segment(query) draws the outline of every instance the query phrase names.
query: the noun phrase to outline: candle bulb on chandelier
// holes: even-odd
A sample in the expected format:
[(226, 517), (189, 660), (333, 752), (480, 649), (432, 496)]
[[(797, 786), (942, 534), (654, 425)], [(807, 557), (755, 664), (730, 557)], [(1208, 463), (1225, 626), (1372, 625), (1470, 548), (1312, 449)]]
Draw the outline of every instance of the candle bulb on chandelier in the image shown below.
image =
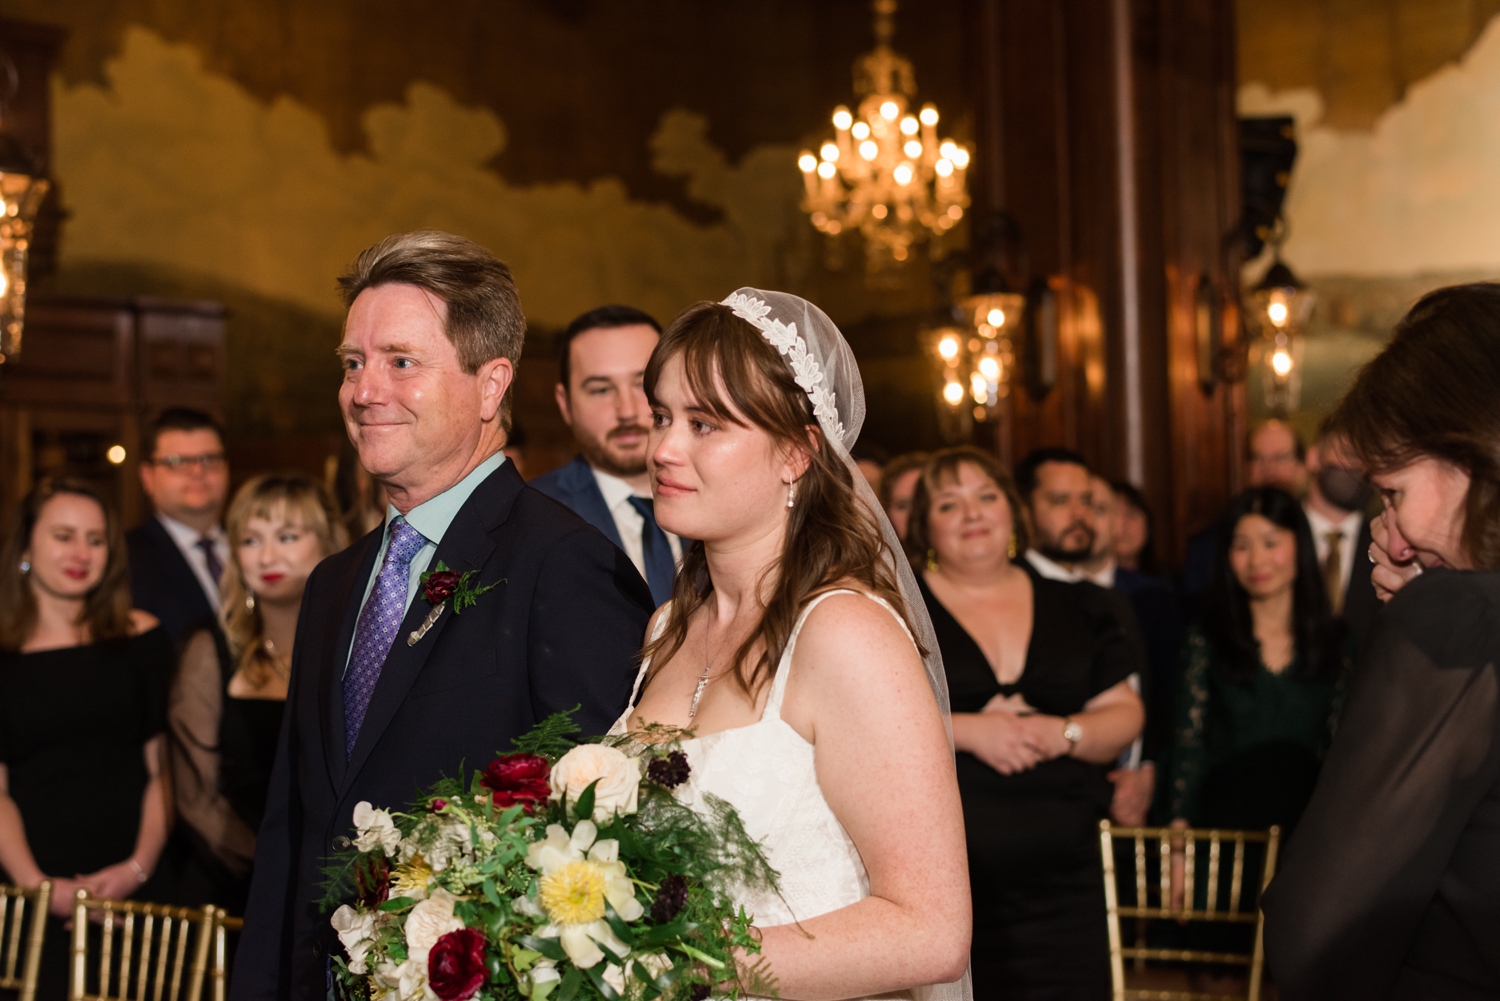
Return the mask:
[(816, 197), (817, 189), (814, 177), (818, 164), (817, 160), (810, 151), (804, 150), (799, 157), (798, 164), (803, 174), (807, 196), (810, 205)]

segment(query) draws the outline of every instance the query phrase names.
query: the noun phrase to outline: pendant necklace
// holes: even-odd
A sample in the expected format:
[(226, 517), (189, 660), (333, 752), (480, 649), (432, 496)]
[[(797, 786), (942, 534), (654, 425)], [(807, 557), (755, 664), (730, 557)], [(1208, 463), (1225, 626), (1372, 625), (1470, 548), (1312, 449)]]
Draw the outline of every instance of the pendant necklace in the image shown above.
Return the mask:
[(698, 681), (689, 708), (688, 715), (689, 719), (695, 718), (701, 697), (709, 681), (713, 660), (713, 653), (708, 648), (708, 626), (705, 625), (705, 651), (707, 655), (705, 666), (703, 672)]

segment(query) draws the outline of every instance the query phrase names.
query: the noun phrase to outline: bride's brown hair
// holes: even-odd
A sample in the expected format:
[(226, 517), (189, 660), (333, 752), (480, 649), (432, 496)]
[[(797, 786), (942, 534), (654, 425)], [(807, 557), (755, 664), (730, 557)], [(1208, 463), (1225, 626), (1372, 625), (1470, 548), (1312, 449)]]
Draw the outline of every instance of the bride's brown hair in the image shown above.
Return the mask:
[[(698, 406), (721, 421), (764, 429), (779, 445), (808, 453), (810, 465), (798, 481), (780, 557), (766, 570), (769, 599), (756, 628), (735, 653), (733, 664), (740, 688), (753, 700), (774, 673), (803, 606), (819, 592), (847, 585), (884, 599), (906, 619), (905, 608), (892, 570), (882, 558), (883, 542), (876, 514), (858, 500), (848, 467), (824, 437), (806, 394), (795, 382), (790, 368), (756, 328), (720, 303), (700, 302), (682, 311), (665, 330), (646, 367), (643, 388), (654, 407), (657, 403), (655, 388), (668, 361), (681, 356), (685, 380)], [(713, 592), (702, 542), (685, 552), (663, 629), (641, 652), (652, 663), (651, 675), (684, 645), (691, 616)], [(749, 661), (756, 644), (763, 644), (759, 658)]]

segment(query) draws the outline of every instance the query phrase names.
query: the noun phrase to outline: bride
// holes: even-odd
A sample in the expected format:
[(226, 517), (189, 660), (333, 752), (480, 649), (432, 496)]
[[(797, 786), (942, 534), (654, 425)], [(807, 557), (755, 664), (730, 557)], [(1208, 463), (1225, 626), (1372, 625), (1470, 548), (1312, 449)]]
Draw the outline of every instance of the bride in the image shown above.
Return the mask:
[(689, 796), (712, 793), (732, 802), (781, 875), (781, 895), (739, 901), (755, 917), (764, 952), (742, 960), (745, 983), (772, 983), (782, 999), (928, 996), (966, 1000), (971, 918), (962, 816), (948, 726), (947, 694), (930, 622), (895, 536), (848, 454), (864, 416), (863, 390), (852, 353), (833, 323), (816, 307), (790, 294), (741, 289), (722, 303), (697, 303), (667, 328), (646, 369), (645, 387), (654, 415), (649, 451), (656, 520), (665, 530), (703, 542), (686, 554), (672, 599), (654, 617), (632, 701), (615, 732), (657, 723), (691, 730)]

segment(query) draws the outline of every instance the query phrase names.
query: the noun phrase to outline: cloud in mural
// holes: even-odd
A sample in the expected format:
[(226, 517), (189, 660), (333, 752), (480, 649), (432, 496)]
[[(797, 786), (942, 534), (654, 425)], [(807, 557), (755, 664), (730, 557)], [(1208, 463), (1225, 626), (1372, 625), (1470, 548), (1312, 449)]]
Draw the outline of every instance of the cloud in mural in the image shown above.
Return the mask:
[(1321, 125), (1322, 103), (1316, 91), (1301, 89), (1273, 93), (1262, 83), (1245, 84), (1238, 95), (1241, 115), (1292, 114), (1297, 120), (1300, 149), (1289, 187), (1286, 212), (1291, 228), (1284, 255), (1305, 273), (1379, 276), (1476, 269), (1500, 269), (1500, 135), (1500, 21), (1494, 19), (1465, 57), (1410, 87), (1404, 99), (1386, 111), (1370, 131), (1340, 131)]
[(679, 109), (666, 113), (650, 143), (658, 171), (686, 178), (691, 196), (723, 209), (724, 223), (702, 227), (664, 205), (635, 202), (616, 179), (513, 186), (486, 165), (507, 141), (503, 123), (490, 109), (461, 106), (443, 90), (421, 81), (410, 86), (404, 104), (372, 106), (364, 116), (369, 154), (336, 152), (319, 115), (288, 97), (261, 102), (231, 80), (206, 72), (194, 48), (170, 44), (146, 29), (128, 29), (121, 54), (106, 67), (109, 86), (54, 82), (55, 166), (70, 212), (62, 263), (126, 262), (211, 277), (323, 312), (339, 312), (333, 280), (360, 249), (391, 233), (418, 228), (448, 229), (474, 238), (508, 261), (516, 276), (529, 318), (559, 326), (585, 308), (622, 298), (666, 316), (692, 300), (719, 296), (739, 285), (777, 282), (778, 251), (806, 228), (796, 207), (801, 185), (790, 146), (758, 146), (735, 166), (707, 141), (703, 117)]

